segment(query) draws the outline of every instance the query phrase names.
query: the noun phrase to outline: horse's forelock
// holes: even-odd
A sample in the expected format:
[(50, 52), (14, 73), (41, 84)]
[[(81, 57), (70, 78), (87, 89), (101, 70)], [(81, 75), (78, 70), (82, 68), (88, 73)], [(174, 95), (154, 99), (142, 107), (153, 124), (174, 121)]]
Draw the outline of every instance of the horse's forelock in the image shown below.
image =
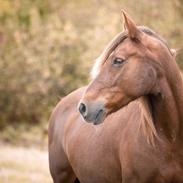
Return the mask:
[(93, 80), (96, 76), (97, 76), (100, 71), (100, 69), (101, 67), (109, 56), (114, 50), (127, 36), (127, 32), (125, 31), (123, 32), (121, 32), (115, 36), (112, 40), (106, 47), (99, 57), (95, 60), (95, 64), (94, 64), (92, 69), (91, 72), (91, 76)]
[(91, 77), (92, 79), (97, 78), (95, 77), (99, 74), (102, 61), (101, 60), (99, 56), (95, 61), (95, 64), (93, 65), (90, 75), (91, 73)]

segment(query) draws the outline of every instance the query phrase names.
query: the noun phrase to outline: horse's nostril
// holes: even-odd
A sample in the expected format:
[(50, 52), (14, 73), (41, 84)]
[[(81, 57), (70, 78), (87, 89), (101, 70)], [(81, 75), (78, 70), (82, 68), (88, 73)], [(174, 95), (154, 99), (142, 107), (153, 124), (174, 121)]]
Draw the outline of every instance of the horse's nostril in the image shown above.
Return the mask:
[(84, 103), (80, 103), (79, 107), (79, 111), (83, 116), (84, 118), (86, 115), (86, 107)]

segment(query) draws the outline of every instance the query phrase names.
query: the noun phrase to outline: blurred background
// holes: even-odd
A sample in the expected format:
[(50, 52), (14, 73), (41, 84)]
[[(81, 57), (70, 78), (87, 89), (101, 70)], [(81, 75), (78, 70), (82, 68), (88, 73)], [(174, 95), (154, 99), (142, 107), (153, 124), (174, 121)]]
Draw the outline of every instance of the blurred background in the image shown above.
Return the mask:
[[(88, 83), (90, 79), (89, 75), (91, 67), (95, 59), (114, 36), (123, 29), (122, 23), (121, 9), (126, 10), (138, 25), (144, 25), (148, 26), (164, 37), (172, 48), (183, 48), (183, 0), (155, 0), (151, 1), (147, 0), (114, 0), (112, 1), (100, 0), (0, 0), (0, 182), (5, 183), (36, 183), (41, 182), (48, 183), (52, 182), (50, 176), (48, 169), (47, 154), (47, 129), (49, 117), (54, 107), (62, 97), (77, 88)], [(181, 50), (177, 57), (177, 61), (180, 67), (183, 68), (183, 54)]]

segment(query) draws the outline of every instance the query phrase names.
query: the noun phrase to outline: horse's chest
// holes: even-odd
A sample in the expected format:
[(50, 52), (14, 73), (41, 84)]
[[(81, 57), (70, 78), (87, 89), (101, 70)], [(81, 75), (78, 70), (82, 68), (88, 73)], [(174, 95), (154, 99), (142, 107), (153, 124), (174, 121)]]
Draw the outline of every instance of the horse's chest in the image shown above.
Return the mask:
[(159, 179), (163, 181), (160, 182), (171, 183), (182, 183), (183, 181), (183, 164), (182, 149), (183, 148), (179, 147), (174, 149), (170, 148), (166, 148), (159, 153), (157, 158), (155, 154), (158, 169), (159, 171)]
[[(159, 146), (160, 147), (154, 147), (147, 145), (143, 145), (146, 143), (131, 143), (131, 146), (129, 143), (125, 143), (123, 140), (122, 145), (121, 158), (122, 174), (123, 172), (122, 178), (124, 183), (129, 183), (133, 182), (138, 183), (183, 183), (183, 157), (181, 157), (182, 152), (180, 152), (180, 148), (172, 153), (168, 148)], [(143, 140), (140, 141), (143, 142)]]
[(177, 163), (173, 163), (165, 164), (162, 166), (161, 165), (157, 166), (153, 165), (155, 163), (151, 162), (151, 164), (148, 162), (146, 162), (147, 164), (143, 166), (142, 164), (141, 167), (138, 167), (138, 165), (133, 165), (133, 167), (128, 167), (127, 172), (124, 168), (124, 173), (122, 177), (123, 182), (126, 183), (132, 183), (130, 182), (137, 183), (183, 183), (183, 171)]
[[(180, 160), (176, 160), (176, 159), (169, 162), (164, 163), (166, 164), (160, 166), (159, 173), (160, 173), (157, 180), (160, 180), (162, 181), (159, 181), (161, 183), (161, 182), (164, 183), (182, 183), (183, 181), (183, 167), (181, 165)], [(157, 183), (159, 182), (157, 181)]]
[(94, 138), (88, 139), (87, 135), (85, 136), (81, 133), (80, 133), (82, 137), (75, 136), (74, 135), (72, 139), (70, 138), (67, 144), (66, 151), (69, 160), (72, 166), (75, 173), (80, 180), (81, 182), (90, 183), (96, 182), (105, 183), (111, 183), (115, 182), (117, 183), (121, 183), (121, 173), (120, 162), (117, 156), (118, 153), (114, 146), (114, 142), (113, 144), (109, 143), (109, 140), (105, 139), (102, 136), (100, 139)]
[(149, 153), (149, 156), (146, 156), (147, 154), (144, 156), (145, 152), (144, 154), (139, 156), (140, 155), (136, 154), (136, 158), (129, 164), (127, 166), (127, 172), (124, 177), (126, 183), (133, 182), (142, 183), (140, 182), (149, 183), (183, 183), (183, 168), (182, 163), (180, 158), (167, 156), (163, 153), (157, 155)]
[(87, 152), (88, 154), (83, 153), (85, 152), (78, 152), (77, 154), (73, 155), (73, 154), (69, 157), (69, 161), (70, 161), (74, 171), (77, 176), (81, 181), (81, 182), (90, 183), (96, 182), (105, 183), (112, 183), (114, 182), (119, 183), (117, 182), (121, 183), (121, 177), (120, 164), (116, 163), (116, 161), (112, 155), (108, 153), (101, 155), (102, 154), (97, 154), (96, 156), (95, 152)]

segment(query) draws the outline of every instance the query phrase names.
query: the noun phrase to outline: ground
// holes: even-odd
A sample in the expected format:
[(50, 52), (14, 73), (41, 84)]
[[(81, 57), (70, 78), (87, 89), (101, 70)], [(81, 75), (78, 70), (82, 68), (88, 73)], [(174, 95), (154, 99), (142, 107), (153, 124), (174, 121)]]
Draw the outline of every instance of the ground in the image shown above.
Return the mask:
[(0, 144), (0, 183), (50, 183), (52, 182), (49, 171), (47, 150), (46, 149), (42, 150), (34, 147), (19, 147), (2, 144)]

